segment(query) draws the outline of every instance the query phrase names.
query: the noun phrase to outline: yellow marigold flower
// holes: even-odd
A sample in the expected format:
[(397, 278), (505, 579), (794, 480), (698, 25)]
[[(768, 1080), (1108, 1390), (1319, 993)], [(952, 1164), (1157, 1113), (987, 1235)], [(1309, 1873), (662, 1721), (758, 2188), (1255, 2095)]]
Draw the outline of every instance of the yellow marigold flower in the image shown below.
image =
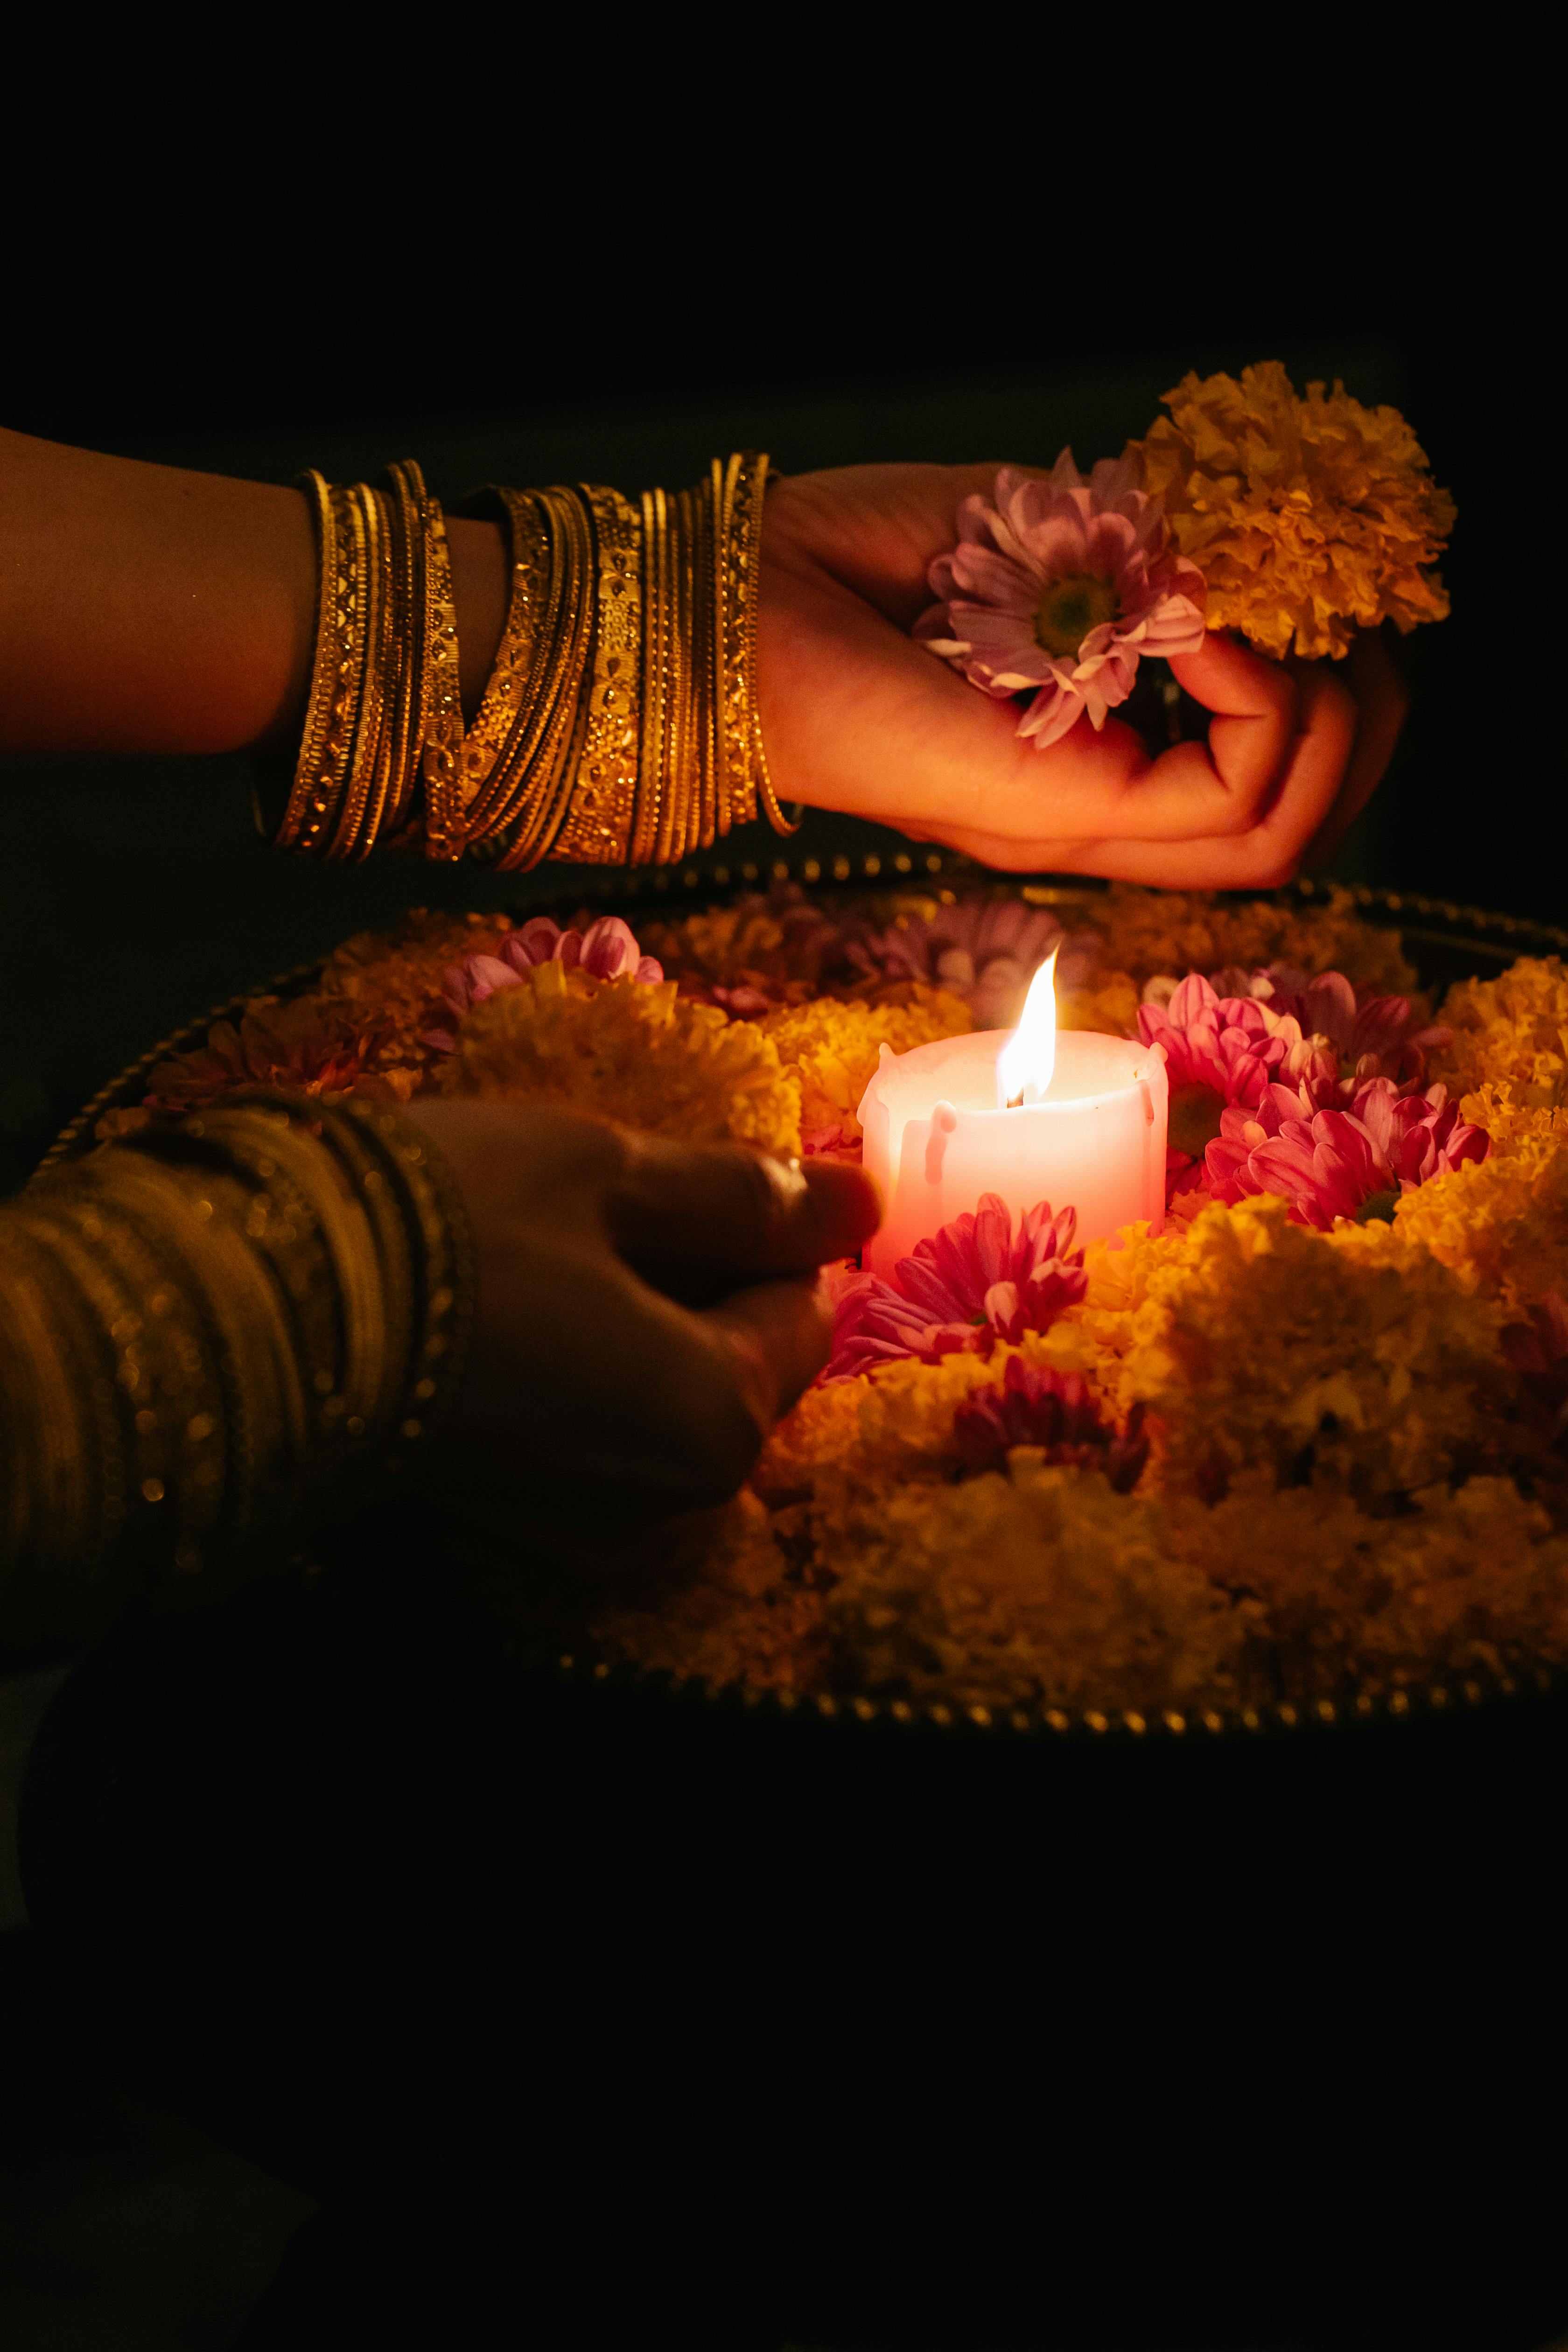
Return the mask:
[(715, 906), (669, 922), (638, 922), (639, 943), (676, 979), (687, 981), (721, 981), (728, 988), (757, 988), (770, 997), (779, 997), (792, 982), (805, 996), (816, 974), (810, 954), (800, 970), (779, 917), (763, 904), (742, 899), (740, 906)]
[(811, 1497), (820, 1480), (853, 1462), (860, 1444), (864, 1382), (845, 1381), (813, 1386), (773, 1431), (753, 1468), (749, 1484), (774, 1509)]
[[(1568, 978), (1560, 957), (1521, 958), (1498, 979), (1460, 981), (1448, 991), (1442, 1010), (1442, 1021), (1453, 1030), (1453, 1043), (1432, 1056), (1432, 1075), (1443, 1078), (1456, 1094), (1487, 1084), (1510, 1086), (1510, 1100), (1517, 1108), (1556, 1108), (1568, 1092)], [(1477, 1120), (1493, 1132), (1489, 1120)]]
[(674, 982), (649, 985), (625, 977), (602, 983), (551, 961), (531, 967), (514, 988), (501, 990), (468, 1013), (440, 1082), (454, 1094), (560, 1103), (651, 1133), (690, 1141), (742, 1141), (791, 1153), (800, 1150), (799, 1082), (782, 1069), (774, 1042), (751, 1023), (728, 1021), (720, 1010), (678, 998)]
[(1041, 1467), (1022, 1447), (1011, 1455), (1009, 1475), (987, 1474), (959, 1485), (906, 1489), (848, 1516), (832, 1556), (839, 1579), (827, 1596), (824, 1618), (841, 1675), (873, 1691), (990, 1707), (1115, 1706), (1154, 1712), (1227, 1692), (1241, 1647), (1245, 1620), (1204, 1574), (1171, 1551), (1159, 1503), (1115, 1494), (1100, 1473)]
[(1058, 991), (1057, 998), (1058, 1028), (1135, 1037), (1141, 991), (1130, 972), (1113, 970), (1099, 973), (1090, 988)]
[(360, 933), (339, 947), (328, 959), (319, 984), (310, 993), (328, 1010), (340, 1012), (374, 1034), (365, 1067), (387, 1077), (399, 1093), (408, 1094), (436, 1056), (421, 1039), (440, 1012), (443, 971), (470, 955), (492, 952), (510, 924), (501, 914), (451, 915), (438, 910), (414, 909), (390, 933)]
[(1461, 1116), (1485, 1129), (1491, 1140), (1493, 1157), (1509, 1157), (1539, 1146), (1559, 1150), (1568, 1144), (1568, 1105), (1516, 1102), (1511, 1082), (1487, 1080), (1460, 1100)]
[(1363, 1499), (1405, 1494), (1445, 1475), (1485, 1443), (1488, 1404), (1499, 1387), (1495, 1337), (1504, 1317), (1497, 1301), (1472, 1294), (1432, 1253), (1405, 1244), (1387, 1228), (1353, 1227), (1324, 1236), (1291, 1223), (1284, 1201), (1268, 1194), (1205, 1211), (1183, 1231), (1125, 1251), (1090, 1254), (1090, 1292), (1078, 1314), (1105, 1358), (1118, 1359), (1113, 1395), (1120, 1414), (1142, 1400), (1162, 1434), (1154, 1469), (1163, 1486), (1214, 1499), (1238, 1472), (1261, 1468), (1287, 1486), (1319, 1471)]
[(782, 1066), (798, 1079), (801, 1091), (801, 1129), (807, 1137), (837, 1127), (847, 1142), (861, 1138), (857, 1108), (876, 1068), (884, 1042), (897, 1055), (937, 1039), (968, 1033), (973, 1025), (969, 1006), (951, 992), (917, 983), (909, 986), (906, 1002), (876, 1003), (825, 997), (813, 1003), (762, 1016), (756, 1024), (775, 1044)]
[(1342, 971), (1355, 987), (1371, 993), (1412, 995), (1418, 990), (1418, 975), (1403, 955), (1399, 933), (1371, 924), (1358, 912), (1349, 889), (1332, 889), (1327, 905), (1299, 905), (1285, 901), (1255, 901), (1228, 906), (1209, 894), (1162, 892), (1116, 883), (1086, 910), (1086, 919), (1104, 936), (1106, 963), (1131, 975), (1140, 985), (1155, 974), (1208, 973), (1232, 965), (1248, 971), (1279, 961), (1311, 972)]
[(611, 1658), (722, 1686), (739, 1681), (758, 1688), (799, 1691), (822, 1678), (822, 1592), (816, 1578), (801, 1575), (790, 1559), (790, 1515), (773, 1519), (756, 1496), (744, 1489), (729, 1505), (668, 1526), (658, 1570), (634, 1601), (621, 1595), (600, 1608), (587, 1629), (595, 1645)]
[(1320, 1480), (1310, 1491), (1276, 1488), (1265, 1474), (1244, 1474), (1217, 1507), (1187, 1505), (1174, 1515), (1173, 1539), (1184, 1559), (1219, 1586), (1244, 1589), (1258, 1606), (1250, 1624), (1247, 1676), (1258, 1696), (1301, 1697), (1348, 1684), (1385, 1689), (1446, 1673), (1506, 1669), (1524, 1659), (1563, 1660), (1568, 1654), (1568, 1542), (1539, 1503), (1525, 1500), (1509, 1477), (1478, 1475), (1452, 1493), (1446, 1481), (1418, 1495), (1408, 1516), (1369, 1517), (1349, 1496)]
[(1568, 1113), (1536, 1110), (1505, 1125), (1505, 1143), (1483, 1161), (1467, 1163), (1403, 1195), (1396, 1207), (1394, 1231), (1401, 1244), (1418, 1245), (1450, 1270), (1479, 1300), (1497, 1301), (1514, 1313), (1550, 1291), (1568, 1291)]
[(1141, 445), (1148, 488), (1163, 497), (1176, 549), (1201, 567), (1208, 586), (1207, 625), (1236, 628), (1272, 656), (1343, 656), (1360, 628), (1392, 619), (1402, 631), (1447, 615), (1448, 599), (1433, 569), (1456, 520), (1453, 500), (1431, 479), (1428, 460), (1399, 411), (1388, 406), (1369, 409), (1335, 388), (1312, 382), (1300, 399), (1279, 362), (1246, 368), (1239, 378), (1190, 374), (1163, 398), (1172, 415), (1156, 421)]

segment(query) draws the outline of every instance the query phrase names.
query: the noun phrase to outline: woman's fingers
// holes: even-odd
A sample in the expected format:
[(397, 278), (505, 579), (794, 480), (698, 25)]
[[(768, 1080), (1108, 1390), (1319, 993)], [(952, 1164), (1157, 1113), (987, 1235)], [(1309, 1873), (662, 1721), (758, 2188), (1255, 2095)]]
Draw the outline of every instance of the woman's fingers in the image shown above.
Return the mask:
[(811, 1272), (825, 1262), (856, 1253), (880, 1219), (875, 1187), (860, 1169), (831, 1162), (794, 1163), (737, 1146), (687, 1146), (647, 1136), (627, 1136), (624, 1169), (607, 1201), (611, 1235), (626, 1260), (654, 1280), (665, 1273), (700, 1273), (720, 1282), (749, 1281), (765, 1276)]
[(833, 1315), (812, 1277), (799, 1277), (754, 1285), (737, 1291), (698, 1318), (728, 1352), (740, 1388), (763, 1435), (794, 1404), (826, 1362), (832, 1344)]
[(1235, 822), (1210, 827), (1211, 832), (1245, 832), (1257, 821), (1284, 775), (1299, 725), (1297, 684), (1289, 668), (1256, 655), (1227, 632), (1208, 632), (1198, 652), (1173, 659), (1170, 667), (1180, 687), (1213, 713), (1207, 732), (1207, 746), (1189, 742), (1173, 748), (1153, 763), (1155, 776), (1167, 765), (1191, 769), (1195, 756), (1209, 780), (1227, 797)]
[(1354, 748), (1332, 810), (1310, 848), (1311, 862), (1316, 866), (1330, 857), (1371, 796), (1392, 757), (1408, 709), (1408, 694), (1383, 632), (1366, 631), (1359, 635), (1341, 670), (1357, 706), (1358, 720)]
[(1157, 887), (1185, 888), (1274, 887), (1294, 877), (1308, 847), (1333, 805), (1351, 756), (1355, 734), (1355, 706), (1346, 688), (1322, 666), (1301, 675), (1298, 721), (1278, 791), (1255, 824), (1245, 834), (1175, 845), (1130, 841), (1096, 845), (1089, 862), (1079, 869)]
[(1271, 887), (1291, 878), (1335, 802), (1355, 737), (1356, 706), (1342, 683), (1322, 666), (1304, 670), (1299, 684), (1296, 726), (1286, 746), (1284, 772), (1256, 821), (1245, 830), (1177, 842), (1114, 835), (1076, 839), (1051, 837), (1023, 843), (982, 828), (954, 828), (942, 835), (953, 846), (986, 864), (1007, 868), (1089, 873), (1157, 887), (1185, 888)]
[(736, 1292), (703, 1313), (684, 1308), (646, 1287), (628, 1268), (580, 1268), (583, 1304), (598, 1306), (595, 1347), (614, 1362), (594, 1376), (595, 1410), (579, 1417), (562, 1436), (563, 1452), (546, 1465), (546, 1475), (586, 1477), (595, 1487), (640, 1495), (666, 1508), (716, 1502), (736, 1491), (775, 1422), (793, 1405), (828, 1358), (833, 1320), (810, 1276), (766, 1282)]
[(999, 862), (1014, 868), (1043, 864), (1044, 843), (1110, 839), (1192, 840), (1247, 830), (1273, 786), (1294, 725), (1296, 689), (1289, 673), (1230, 645), (1193, 657), (1198, 686), (1214, 698), (1222, 733), (1218, 765), (1203, 745), (1182, 746), (1152, 763), (1138, 735), (1113, 715), (1098, 734), (1085, 719), (1043, 752), (1017, 734), (1018, 706), (984, 695), (859, 598), (825, 576), (776, 572), (765, 575), (760, 616), (762, 716), (774, 781), (782, 793), (963, 846), (984, 835), (1008, 845)]

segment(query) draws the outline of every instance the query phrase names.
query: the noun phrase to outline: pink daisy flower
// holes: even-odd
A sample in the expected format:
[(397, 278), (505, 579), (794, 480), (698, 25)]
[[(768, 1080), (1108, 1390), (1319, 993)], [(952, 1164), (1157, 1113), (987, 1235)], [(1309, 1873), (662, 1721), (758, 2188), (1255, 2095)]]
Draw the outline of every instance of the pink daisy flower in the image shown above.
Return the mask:
[[(1293, 1020), (1314, 1053), (1337, 1064), (1337, 1099), (1342, 1108), (1371, 1076), (1385, 1076), (1403, 1087), (1418, 1087), (1425, 1080), (1427, 1053), (1450, 1043), (1452, 1031), (1438, 1024), (1410, 1032), (1411, 1003), (1405, 996), (1363, 997), (1343, 974), (1332, 971), (1313, 976), (1282, 963), (1249, 971), (1233, 965), (1208, 974), (1209, 984), (1220, 999), (1254, 999), (1281, 1021)], [(1162, 974), (1144, 983), (1144, 1003), (1166, 1010), (1183, 982)], [(1326, 1070), (1321, 1072), (1325, 1107), (1331, 1103)]]
[[(526, 970), (553, 961), (603, 981), (626, 976), (646, 983), (663, 981), (663, 969), (658, 960), (643, 955), (634, 933), (622, 919), (605, 916), (591, 923), (585, 931), (562, 928), (548, 917), (539, 916), (506, 934), (494, 954), (476, 954), (443, 971), (443, 998), (454, 1027), (473, 1008), (500, 990), (516, 985)], [(452, 1029), (439, 1028), (425, 1033), (423, 1043), (450, 1052), (456, 1044)]]
[(984, 1194), (975, 1213), (960, 1215), (893, 1266), (891, 1282), (865, 1274), (842, 1292), (837, 1301), (834, 1346), (825, 1379), (850, 1377), (869, 1370), (874, 1364), (914, 1355), (931, 1362), (960, 1349), (988, 1354), (999, 1339), (1016, 1344), (1026, 1329), (1045, 1330), (1088, 1289), (1082, 1250), (1072, 1248), (1077, 1212), (1069, 1207), (1054, 1217), (1048, 1202), (1040, 1202), (1023, 1215), (1015, 1235), (1010, 1213), (997, 1195)]
[(1333, 971), (1308, 980), (1281, 967), (1273, 975), (1254, 974), (1254, 980), (1272, 978), (1271, 1008), (1277, 1015), (1294, 1017), (1305, 1036), (1328, 1043), (1340, 1065), (1339, 1090), (1342, 1100), (1349, 1100), (1362, 1085), (1375, 1077), (1386, 1077), (1404, 1088), (1419, 1084), (1426, 1075), (1427, 1052), (1450, 1043), (1452, 1031), (1436, 1024), (1411, 1033), (1411, 1003), (1405, 996), (1362, 997), (1344, 975)]
[(1169, 657), (1196, 652), (1203, 644), (1205, 583), (1195, 565), (1171, 551), (1163, 507), (1141, 487), (1141, 466), (1135, 457), (1099, 463), (1086, 481), (1065, 448), (1048, 479), (1039, 482), (1005, 467), (996, 477), (994, 507), (978, 496), (965, 499), (958, 517), (959, 546), (932, 562), (927, 579), (939, 602), (915, 625), (915, 637), (991, 696), (1032, 695), (1017, 731), (1042, 751), (1064, 736), (1085, 712), (1098, 731), (1110, 709), (1127, 700), (1142, 655)]
[(1272, 1080), (1283, 1075), (1331, 1091), (1338, 1067), (1310, 1051), (1297, 1022), (1250, 994), (1220, 996), (1208, 980), (1194, 972), (1177, 984), (1165, 1003), (1145, 1002), (1138, 1011), (1141, 1039), (1164, 1049), (1170, 1091), (1166, 1172), (1168, 1198), (1202, 1183), (1204, 1154), (1208, 1144), (1221, 1133), (1223, 1115), (1231, 1108), (1255, 1108)]
[(1227, 1202), (1267, 1192), (1286, 1197), (1297, 1222), (1326, 1231), (1342, 1216), (1360, 1221), (1390, 1216), (1401, 1193), (1468, 1161), (1484, 1160), (1490, 1147), (1486, 1131), (1463, 1119), (1440, 1084), (1421, 1094), (1400, 1094), (1393, 1081), (1379, 1076), (1360, 1086), (1348, 1111), (1316, 1108), (1307, 1091), (1272, 1083), (1255, 1109), (1226, 1109), (1220, 1137), (1207, 1146), (1205, 1167), (1214, 1198)]
[(978, 1030), (1015, 1026), (1034, 971), (1056, 950), (1058, 985), (1067, 989), (1085, 984), (1101, 950), (1100, 934), (1086, 928), (1068, 934), (1055, 914), (1015, 898), (990, 899), (973, 898), (941, 908), (930, 920), (912, 916), (881, 929), (846, 934), (844, 961), (859, 978), (879, 982), (912, 981), (945, 988), (969, 1003)]
[(1001, 1469), (1014, 1446), (1039, 1447), (1052, 1465), (1101, 1470), (1116, 1491), (1129, 1493), (1140, 1478), (1150, 1452), (1142, 1403), (1134, 1406), (1124, 1433), (1120, 1434), (1100, 1418), (1083, 1376), (1030, 1365), (1019, 1355), (1008, 1359), (1001, 1388), (982, 1388), (956, 1409), (953, 1440), (966, 1469), (976, 1473)]

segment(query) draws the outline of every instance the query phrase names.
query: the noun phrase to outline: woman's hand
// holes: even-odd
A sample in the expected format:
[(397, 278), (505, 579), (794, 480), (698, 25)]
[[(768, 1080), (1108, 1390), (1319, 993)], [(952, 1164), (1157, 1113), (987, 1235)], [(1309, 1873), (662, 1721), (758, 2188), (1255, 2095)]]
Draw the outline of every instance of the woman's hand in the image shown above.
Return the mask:
[(471, 1363), (446, 1433), (444, 1451), (484, 1486), (508, 1489), (520, 1509), (558, 1499), (649, 1512), (718, 1501), (739, 1486), (772, 1424), (787, 1411), (826, 1360), (832, 1318), (817, 1298), (816, 1268), (857, 1251), (879, 1221), (875, 1186), (858, 1169), (821, 1161), (799, 1166), (739, 1147), (677, 1144), (626, 1131), (565, 1110), (497, 1102), (416, 1100), (407, 1111), (446, 1154), (469, 1208), (479, 1261), (478, 1322)]
[(1386, 648), (1369, 636), (1345, 664), (1275, 664), (1220, 633), (1172, 667), (1184, 689), (1215, 713), (1207, 745), (1182, 743), (1151, 761), (1136, 731), (1112, 716), (1099, 735), (1084, 720), (1044, 753), (1016, 736), (1017, 708), (984, 696), (910, 638), (910, 625), (932, 600), (925, 574), (931, 558), (955, 542), (957, 509), (968, 494), (991, 492), (997, 467), (865, 467), (781, 478), (767, 495), (760, 613), (760, 690), (770, 764), (779, 796), (877, 819), (921, 838), (936, 838), (995, 867), (1083, 872), (1172, 887), (1261, 887), (1289, 880), (1318, 841), (1330, 848), (1375, 786), (1399, 732), (1405, 704)]

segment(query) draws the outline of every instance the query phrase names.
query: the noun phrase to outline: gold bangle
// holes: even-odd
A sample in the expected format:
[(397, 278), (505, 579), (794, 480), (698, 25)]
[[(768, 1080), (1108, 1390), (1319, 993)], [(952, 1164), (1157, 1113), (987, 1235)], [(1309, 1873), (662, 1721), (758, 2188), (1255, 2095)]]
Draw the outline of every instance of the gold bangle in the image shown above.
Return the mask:
[(12, 1560), (33, 1567), (65, 1561), (89, 1571), (110, 1550), (123, 1511), (123, 1469), (116, 1398), (95, 1339), (89, 1307), (58, 1261), (47, 1226), (39, 1231), (16, 1202), (5, 1221), (7, 1329), (4, 1358), (9, 1367), (12, 1348), (21, 1351), (8, 1387), (5, 1431), (10, 1437), (16, 1483), (8, 1495)]
[(417, 792), (419, 766), (430, 696), (428, 631), (424, 572), (424, 543), (416, 509), (399, 465), (386, 468), (384, 504), (391, 566), (391, 590), (394, 624), (389, 652), (394, 693), (385, 791), (368, 827), (363, 854), (374, 845), (378, 835), (389, 845), (406, 845), (409, 815)]
[(328, 859), (342, 860), (353, 854), (374, 792), (381, 755), (385, 695), (386, 646), (390, 624), (384, 530), (375, 494), (359, 484), (347, 490), (364, 647), (360, 689), (354, 712), (346, 779), (333, 832), (323, 851)]
[[(465, 1365), (478, 1286), (473, 1243), (460, 1192), (442, 1155), (418, 1129), (387, 1108), (358, 1099), (331, 1108), (272, 1089), (253, 1089), (232, 1099), (234, 1113), (265, 1117), (270, 1132), (268, 1150), (294, 1149), (314, 1177), (308, 1189), (319, 1210), (341, 1203), (368, 1229), (372, 1253), (357, 1244), (333, 1249), (341, 1282), (349, 1276), (358, 1305), (344, 1317), (351, 1341), (342, 1381), (348, 1436), (384, 1445), (420, 1437), (452, 1398)], [(363, 1278), (373, 1260), (379, 1276), (374, 1301), (365, 1294)]]
[(310, 814), (325, 815), (325, 807), (312, 811), (312, 802), (327, 789), (327, 780), (320, 774), (333, 704), (338, 693), (341, 643), (337, 606), (339, 559), (337, 518), (332, 494), (323, 477), (313, 469), (298, 478), (310, 501), (319, 566), (316, 634), (305, 720), (289, 796), (275, 838), (278, 848), (292, 848), (299, 844)]
[(551, 602), (559, 615), (555, 642), (548, 650), (549, 669), (536, 743), (521, 782), (524, 799), (498, 866), (503, 871), (530, 870), (550, 854), (566, 815), (586, 718), (583, 685), (593, 637), (593, 539), (587, 509), (576, 491), (558, 486), (536, 494), (552, 527), (552, 575)]
[[(753, 789), (775, 833), (787, 836), (799, 831), (803, 813), (798, 806), (795, 818), (786, 818), (773, 784), (765, 753), (758, 696), (758, 618), (763, 512), (769, 462), (765, 453), (745, 452), (731, 459), (728, 488), (726, 648), (729, 658), (726, 678), (725, 710), (733, 758), (747, 781), (743, 790), (748, 800)], [(755, 815), (755, 801), (751, 799), (749, 814)]]
[(697, 846), (700, 831), (702, 745), (700, 704), (701, 675), (693, 540), (696, 527), (693, 493), (682, 490), (672, 501), (672, 619), (676, 662), (674, 723), (669, 748), (670, 824), (661, 863), (682, 863)]
[(413, 460), (404, 460), (400, 471), (406, 481), (419, 521), (425, 580), (423, 626), (427, 630), (429, 692), (420, 749), (420, 770), (426, 787), (426, 856), (433, 860), (455, 860), (462, 856), (464, 845), (461, 759), (463, 735), (458, 646), (448, 547), (441, 508), (426, 489), (419, 467)]
[(469, 847), (489, 845), (518, 814), (537, 741), (560, 619), (561, 572), (552, 565), (551, 532), (544, 510), (533, 496), (494, 486), (470, 501), (470, 510), (493, 501), (505, 520), (510, 549), (510, 582), (507, 614), (494, 667), (473, 725), (465, 738), (463, 786)]
[(591, 677), (586, 688), (583, 747), (574, 773), (572, 798), (552, 855), (556, 858), (593, 864), (626, 864), (635, 819), (640, 741), (640, 677), (642, 645), (642, 553), (639, 515), (617, 491), (580, 484), (579, 492), (593, 522), (595, 596)]
[(138, 1133), (69, 1172), (140, 1235), (192, 1314), (216, 1370), (226, 1441), (221, 1534), (231, 1549), (281, 1522), (291, 1500), (305, 1407), (273, 1287), (243, 1230), (245, 1192), (222, 1169), (184, 1166), (162, 1148), (174, 1139), (153, 1128)]
[(80, 1244), (80, 1262), (96, 1283), (112, 1273), (126, 1285), (131, 1302), (120, 1317), (103, 1321), (102, 1331), (121, 1348), (114, 1379), (121, 1403), (130, 1505), (124, 1537), (150, 1551), (166, 1550), (182, 1574), (202, 1567), (208, 1539), (221, 1518), (226, 1499), (226, 1418), (215, 1360), (177, 1284), (171, 1281), (157, 1249), (101, 1188), (84, 1202), (67, 1192), (52, 1202), (41, 1186), (26, 1197), (35, 1213), (49, 1213), (57, 1236), (73, 1230)]
[(661, 809), (666, 794), (666, 739), (670, 704), (670, 655), (668, 508), (664, 491), (658, 489), (641, 494), (643, 562), (640, 744), (637, 779), (627, 860), (633, 866), (653, 862), (658, 849)]
[(299, 479), (313, 499), (321, 561), (317, 636), (305, 727), (288, 805), (276, 838), (276, 846), (309, 854), (318, 850), (337, 813), (350, 776), (366, 648), (361, 565), (349, 493), (327, 484), (320, 474), (311, 470)]

